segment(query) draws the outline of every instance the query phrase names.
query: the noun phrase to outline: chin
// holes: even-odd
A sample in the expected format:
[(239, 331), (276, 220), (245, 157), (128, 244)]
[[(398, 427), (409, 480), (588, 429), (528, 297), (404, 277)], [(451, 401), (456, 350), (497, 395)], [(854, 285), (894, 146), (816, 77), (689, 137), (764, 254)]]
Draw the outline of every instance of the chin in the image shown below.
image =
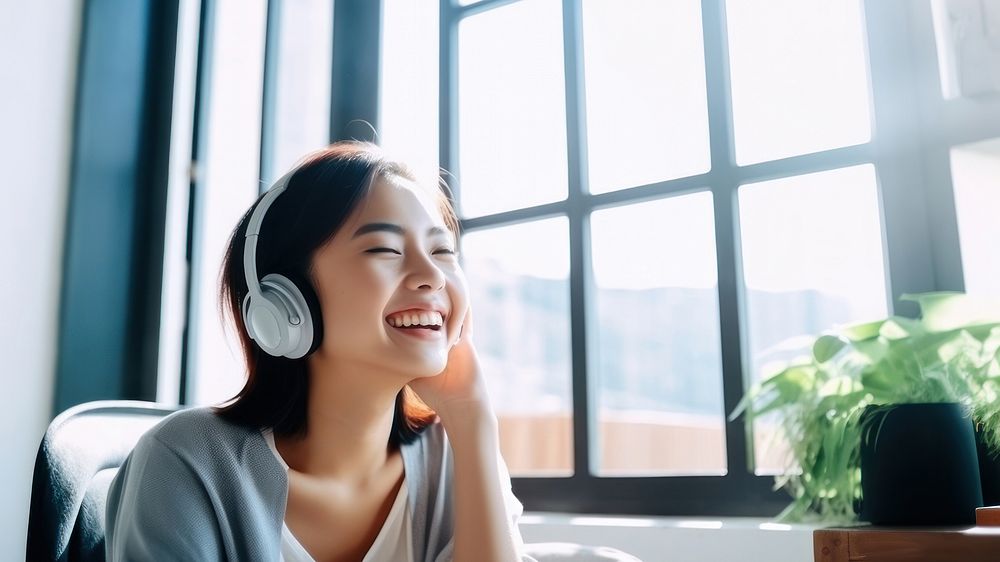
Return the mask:
[(428, 360), (417, 363), (409, 362), (403, 369), (411, 378), (427, 378), (436, 376), (442, 372), (448, 364), (446, 360)]
[(446, 368), (446, 363), (441, 362), (440, 365), (433, 365), (435, 366), (428, 365), (420, 367), (411, 367), (410, 374), (415, 378), (430, 378), (438, 375)]

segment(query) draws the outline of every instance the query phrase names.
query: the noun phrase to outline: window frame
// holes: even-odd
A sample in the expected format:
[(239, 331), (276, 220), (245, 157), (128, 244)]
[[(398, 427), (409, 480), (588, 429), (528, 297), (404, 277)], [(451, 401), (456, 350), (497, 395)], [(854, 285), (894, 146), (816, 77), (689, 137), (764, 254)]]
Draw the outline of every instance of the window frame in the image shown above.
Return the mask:
[[(595, 195), (587, 193), (581, 21), (581, 0), (562, 0), (570, 191), (565, 201), (460, 221), (465, 233), (564, 214), (569, 219), (571, 334), (573, 404), (592, 404), (588, 384), (588, 319), (594, 318), (589, 256), (589, 213), (597, 208), (709, 188), (714, 194), (725, 409), (730, 412), (743, 394), (746, 366), (736, 196), (741, 184), (872, 162), (876, 169), (882, 214), (890, 311), (907, 316), (917, 315), (916, 304), (898, 302), (902, 293), (964, 289), (950, 165), (951, 147), (1000, 137), (1000, 99), (942, 99), (929, 0), (869, 0), (863, 3), (871, 84), (873, 133), (870, 143), (739, 167), (733, 157), (724, 0), (702, 0), (712, 168), (708, 173)], [(67, 243), (62, 283), (62, 305), (53, 410), (98, 398), (155, 399), (156, 379), (179, 376), (156, 371), (157, 357), (177, 350), (150, 344), (149, 333), (164, 322), (160, 312), (164, 278), (154, 265), (140, 263), (139, 253), (156, 262), (163, 257), (165, 205), (155, 203), (140, 205), (118, 229), (122, 240), (140, 236), (144, 244), (103, 248), (109, 263), (130, 263), (126, 269), (98, 270), (78, 266), (93, 261), (95, 246)], [(171, 68), (176, 46), (176, 12), (159, 20), (159, 33), (151, 35), (150, 56), (130, 62), (140, 70), (128, 91), (106, 78), (100, 61), (118, 57), (120, 49), (109, 45), (81, 56), (77, 107), (106, 95), (132, 104), (122, 93), (145, 88), (144, 118), (132, 121), (144, 143), (138, 152), (132, 143), (111, 145), (120, 168), (129, 171), (153, 162), (148, 175), (160, 191), (167, 182), (166, 162), (173, 141), (191, 154), (190, 178), (169, 182), (186, 190), (185, 289), (178, 403), (187, 404), (189, 348), (198, 332), (191, 324), (192, 255), (199, 237), (192, 225), (203, 185), (196, 171), (207, 111), (202, 102), (212, 64), (210, 48), (215, 0), (194, 0), (200, 12), (193, 116), (169, 114), (175, 84), (161, 70)], [(582, 470), (567, 478), (512, 478), (515, 492), (527, 510), (664, 515), (773, 515), (789, 503), (786, 493), (772, 491), (773, 478), (751, 473), (752, 443), (742, 418), (726, 424), (727, 476), (595, 477)], [(331, 140), (353, 136), (349, 126), (362, 118), (378, 130), (377, 105), (381, 1), (338, 0), (335, 7), (331, 104)], [(457, 20), (516, 0), (489, 0), (463, 7), (440, 0), (440, 165), (458, 176), (456, 70)], [(137, 198), (151, 187), (128, 172), (112, 191), (92, 187), (103, 184), (88, 165), (94, 147), (79, 141), (107, 124), (85, 118), (75, 115), (72, 190), (66, 216), (78, 234), (91, 208), (120, 205), (121, 197)], [(117, 322), (144, 327), (122, 333), (107, 331), (95, 345), (93, 330), (78, 330), (87, 308), (71, 298), (95, 287), (114, 287), (126, 282), (133, 297), (109, 310)], [(574, 409), (574, 462), (577, 467), (589, 467), (591, 407)], [(97, 19), (89, 2), (82, 25), (84, 39), (123, 18)], [(261, 155), (268, 158), (270, 137), (273, 95), (264, 94)], [(76, 351), (88, 346), (103, 349), (100, 365), (80, 359)], [(120, 366), (100, 376), (81, 377), (80, 373), (104, 371), (108, 360)], [(369, 56), (357, 60), (349, 56), (362, 40)], [(193, 122), (171, 132), (171, 118)], [(142, 46), (141, 37), (131, 34), (123, 40)], [(265, 68), (265, 83), (273, 78)]]
[[(573, 409), (574, 474), (569, 477), (512, 477), (513, 489), (528, 510), (661, 515), (717, 515), (774, 516), (791, 501), (784, 491), (772, 491), (774, 476), (753, 474), (753, 437), (744, 416), (725, 423), (727, 474), (720, 476), (596, 477), (592, 446), (597, 423), (589, 373), (593, 337), (588, 334), (595, 317), (595, 292), (590, 261), (590, 213), (595, 209), (707, 189), (713, 193), (718, 273), (718, 293), (725, 413), (732, 412), (743, 395), (749, 375), (745, 296), (743, 287), (739, 235), (738, 190), (741, 185), (870, 163), (875, 167), (882, 222), (888, 308), (891, 314), (917, 316), (916, 305), (898, 300), (904, 293), (963, 289), (947, 148), (958, 138), (963, 142), (1000, 136), (1000, 126), (982, 127), (975, 112), (960, 107), (947, 114), (962, 113), (957, 135), (954, 122), (928, 122), (927, 116), (961, 104), (941, 101), (936, 67), (933, 26), (929, 23), (930, 5), (897, 0), (862, 3), (869, 77), (872, 136), (868, 143), (740, 166), (736, 165), (729, 72), (725, 0), (701, 0), (709, 126), (711, 168), (707, 173), (599, 194), (590, 194), (587, 185), (587, 154), (581, 0), (562, 0), (569, 192), (566, 200), (473, 218), (459, 217), (464, 233), (564, 215), (569, 222), (572, 397)], [(440, 0), (440, 165), (460, 178), (458, 151), (458, 25), (461, 20), (520, 0), (485, 0), (465, 7)], [(452, 185), (457, 200), (462, 196), (458, 180)], [(991, 105), (992, 111), (1000, 117), (1000, 104)]]

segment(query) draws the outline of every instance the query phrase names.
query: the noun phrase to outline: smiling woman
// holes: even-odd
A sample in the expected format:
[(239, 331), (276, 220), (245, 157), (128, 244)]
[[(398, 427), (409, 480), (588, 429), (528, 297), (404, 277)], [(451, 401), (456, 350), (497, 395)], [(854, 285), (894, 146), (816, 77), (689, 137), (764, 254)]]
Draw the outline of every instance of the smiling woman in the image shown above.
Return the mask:
[(219, 407), (199, 407), (176, 412), (142, 437), (109, 488), (106, 521), (108, 559), (273, 560), (362, 560), (366, 561), (529, 560), (517, 525), (524, 508), (512, 492), (509, 473), (500, 454), (497, 423), (472, 339), (473, 327), (465, 278), (457, 259), (458, 223), (444, 191), (420, 185), (406, 166), (387, 158), (375, 144), (354, 141), (337, 143), (307, 157), (247, 210), (232, 233), (223, 263), (220, 297), (241, 342), (247, 369), (246, 385), (230, 403)]
[[(452, 249), (457, 240), (458, 222), (445, 194), (417, 184), (406, 164), (388, 160), (377, 146), (369, 143), (343, 142), (309, 156), (287, 176), (287, 190), (273, 202), (262, 221), (256, 258), (257, 274), (279, 273), (296, 282), (315, 317), (317, 331), (305, 360), (293, 360), (264, 353), (247, 334), (242, 309), (249, 290), (243, 262), (247, 227), (252, 214), (266, 194), (247, 211), (234, 231), (224, 259), (220, 299), (235, 326), (247, 363), (247, 381), (233, 402), (220, 410), (223, 416), (235, 422), (272, 426), (277, 436), (304, 435), (307, 430), (307, 400), (309, 392), (309, 363), (332, 357), (346, 357), (360, 350), (371, 353), (371, 342), (360, 341), (367, 332), (360, 329), (371, 318), (379, 321), (394, 309), (386, 308), (383, 314), (369, 308), (378, 304), (371, 293), (397, 256), (407, 239), (405, 228), (389, 218), (408, 212), (404, 199), (417, 210), (439, 221), (432, 236), (418, 243), (445, 243)], [(395, 396), (395, 413), (391, 438), (394, 446), (413, 440), (435, 415), (407, 386)]]

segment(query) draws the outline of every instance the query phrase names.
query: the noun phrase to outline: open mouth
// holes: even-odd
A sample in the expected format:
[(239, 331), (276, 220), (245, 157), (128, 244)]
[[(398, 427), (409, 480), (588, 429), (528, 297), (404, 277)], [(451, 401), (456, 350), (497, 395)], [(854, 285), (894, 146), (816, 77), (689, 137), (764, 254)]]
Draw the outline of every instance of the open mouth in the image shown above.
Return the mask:
[(434, 311), (412, 311), (399, 314), (395, 314), (385, 318), (386, 323), (394, 328), (414, 334), (429, 334), (440, 332), (444, 325), (444, 317), (440, 312)]
[(394, 326), (390, 324), (392, 327), (403, 330), (417, 330), (439, 332), (442, 326), (433, 325), (427, 326), (418, 325), (406, 326)]

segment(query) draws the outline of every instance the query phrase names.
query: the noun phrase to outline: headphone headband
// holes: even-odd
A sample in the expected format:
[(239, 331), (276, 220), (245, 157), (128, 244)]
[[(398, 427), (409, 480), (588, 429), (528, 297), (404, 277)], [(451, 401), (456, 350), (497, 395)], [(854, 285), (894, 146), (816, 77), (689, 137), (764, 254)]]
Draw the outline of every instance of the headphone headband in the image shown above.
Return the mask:
[(284, 192), (295, 170), (291, 170), (283, 176), (268, 190), (255, 209), (249, 220), (245, 236), (244, 269), (249, 293), (255, 297), (260, 297), (260, 287), (256, 269), (256, 256), (257, 240), (264, 217), (267, 211), (277, 197)]

